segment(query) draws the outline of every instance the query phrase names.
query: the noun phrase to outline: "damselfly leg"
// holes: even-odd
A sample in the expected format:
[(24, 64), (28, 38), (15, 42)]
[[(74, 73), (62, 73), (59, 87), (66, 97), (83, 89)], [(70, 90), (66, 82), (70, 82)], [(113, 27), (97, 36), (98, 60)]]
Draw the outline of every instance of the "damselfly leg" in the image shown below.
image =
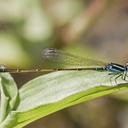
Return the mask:
[(123, 80), (127, 80), (128, 74), (128, 63), (126, 63), (124, 72), (123, 76)]

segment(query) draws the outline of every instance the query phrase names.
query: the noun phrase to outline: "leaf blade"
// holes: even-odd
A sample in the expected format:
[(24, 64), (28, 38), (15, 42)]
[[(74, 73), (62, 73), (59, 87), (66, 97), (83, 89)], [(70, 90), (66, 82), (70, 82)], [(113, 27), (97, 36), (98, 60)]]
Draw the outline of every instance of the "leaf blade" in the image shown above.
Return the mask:
[(7, 118), (1, 125), (5, 126), (5, 125), (10, 127), (8, 128), (21, 128), (34, 121), (42, 117), (44, 117), (50, 114), (68, 107), (73, 105), (99, 97), (104, 95), (113, 93), (123, 89), (124, 90), (128, 89), (127, 84), (127, 82), (122, 80), (120, 77), (117, 81), (118, 83), (119, 84), (115, 83), (115, 79), (111, 80), (114, 84), (111, 83), (110, 78), (109, 72), (92, 71), (90, 70), (88, 71), (62, 71), (50, 73), (49, 74), (40, 76), (35, 79), (30, 81), (23, 86), (19, 91), (20, 101), (20, 103), (16, 111), (14, 111), (10, 112)]
[(0, 115), (1, 113), (0, 118), (1, 123), (4, 119), (5, 119), (9, 112), (15, 109), (18, 103), (17, 100), (18, 102), (18, 90), (16, 84), (14, 80), (11, 76), (10, 74), (6, 73), (0, 73), (0, 83), (1, 99), (1, 105), (0, 109), (1, 109)]

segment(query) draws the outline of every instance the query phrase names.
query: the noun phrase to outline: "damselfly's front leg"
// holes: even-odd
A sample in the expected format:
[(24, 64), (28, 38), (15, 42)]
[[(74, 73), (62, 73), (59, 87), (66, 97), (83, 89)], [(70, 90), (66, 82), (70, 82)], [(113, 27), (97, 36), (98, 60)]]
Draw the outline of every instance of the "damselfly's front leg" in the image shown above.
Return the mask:
[(125, 68), (125, 70), (122, 77), (123, 77), (123, 80), (127, 81), (128, 73), (128, 63), (126, 63)]
[[(117, 83), (117, 79), (123, 76), (123, 74), (122, 73), (109, 73), (109, 75), (113, 75), (110, 77), (110, 81), (112, 83), (112, 79), (114, 79), (115, 84), (114, 85), (116, 84), (116, 85), (119, 84)], [(112, 85), (113, 85), (113, 84)]]

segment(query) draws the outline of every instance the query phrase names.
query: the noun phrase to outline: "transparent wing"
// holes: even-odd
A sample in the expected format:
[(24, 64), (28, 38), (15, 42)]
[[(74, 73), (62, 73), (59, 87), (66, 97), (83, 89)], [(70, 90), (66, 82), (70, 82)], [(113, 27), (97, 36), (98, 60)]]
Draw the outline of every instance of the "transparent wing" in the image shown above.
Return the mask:
[(42, 55), (43, 59), (47, 60), (54, 63), (55, 66), (56, 64), (56, 67), (63, 67), (76, 68), (74, 67), (79, 68), (97, 67), (101, 66), (99, 67), (103, 66), (102, 67), (106, 65), (106, 63), (99, 61), (94, 60), (80, 57), (73, 55), (69, 53), (67, 53), (63, 51), (52, 48), (47, 48), (42, 51)]

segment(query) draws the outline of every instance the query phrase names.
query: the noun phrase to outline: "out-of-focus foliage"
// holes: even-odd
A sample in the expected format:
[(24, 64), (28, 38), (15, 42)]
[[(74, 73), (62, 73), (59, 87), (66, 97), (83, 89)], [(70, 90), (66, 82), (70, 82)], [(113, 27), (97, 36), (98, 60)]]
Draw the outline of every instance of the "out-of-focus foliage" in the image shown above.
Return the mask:
[(11, 65), (13, 66), (15, 65), (16, 67), (18, 62), (19, 66), (23, 67), (24, 66), (30, 62), (30, 58), (27, 55), (22, 48), (19, 40), (17, 39), (16, 38), (14, 35), (7, 33), (1, 33), (0, 36), (0, 59), (1, 63), (2, 61), (6, 63), (10, 63), (10, 67)]
[[(0, 3), (0, 36), (2, 33), (2, 40), (0, 40), (0, 44), (1, 52), (0, 58), (2, 64), (15, 66), (22, 67), (33, 66), (32, 61), (28, 61), (31, 60), (38, 63), (33, 64), (35, 65), (39, 65), (40, 63), (40, 53), (42, 48), (54, 46), (58, 47), (63, 46), (64, 43), (73, 42), (77, 42), (73, 39), (77, 38), (76, 39), (80, 36), (84, 29), (88, 28), (87, 26), (94, 20), (96, 16), (100, 14), (101, 10), (103, 10), (104, 6), (109, 3), (105, 0), (97, 5), (102, 9), (100, 9), (94, 13), (94, 18), (93, 18), (92, 14), (86, 13), (86, 7), (88, 11), (89, 9), (87, 8), (91, 8), (93, 7), (88, 7), (91, 2), (85, 1), (79, 0), (81, 1), (75, 0), (55, 0), (51, 1), (39, 0), (35, 1), (27, 0), (10, 0), (12, 1), (7, 0), (5, 1), (1, 0)], [(8, 35), (15, 40), (12, 44), (11, 42), (11, 48), (9, 45), (6, 47), (1, 44), (8, 42), (6, 40), (8, 39)], [(19, 49), (15, 48), (17, 45), (21, 47), (21, 53)], [(18, 49), (19, 53), (16, 53), (12, 54), (12, 52), (16, 52)], [(94, 7), (95, 5), (98, 2), (94, 2)], [(11, 52), (11, 55), (9, 52), (9, 54), (5, 51)], [(12, 49), (13, 46), (15, 50)], [(22, 62), (18, 60), (23, 60)], [(6, 58), (6, 61), (5, 59), (1, 58)], [(76, 29), (79, 28), (81, 29)], [(23, 63), (25, 64), (20, 64)], [(6, 37), (7, 34), (7, 38)]]

